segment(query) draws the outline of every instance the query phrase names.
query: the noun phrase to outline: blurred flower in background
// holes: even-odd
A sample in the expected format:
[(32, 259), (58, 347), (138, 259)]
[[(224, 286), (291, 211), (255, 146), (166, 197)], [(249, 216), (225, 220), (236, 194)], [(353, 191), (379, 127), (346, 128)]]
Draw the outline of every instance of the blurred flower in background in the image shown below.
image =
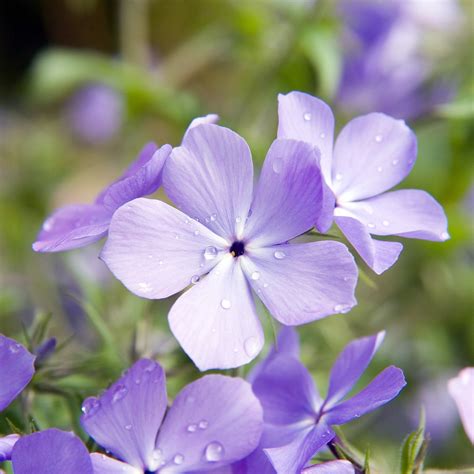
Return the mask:
[(456, 0), (436, 0), (432, 1), (420, 0), (341, 0), (340, 11), (343, 22), (343, 69), (337, 97), (337, 101), (341, 109), (351, 114), (378, 111), (403, 119), (413, 119), (431, 110), (434, 106), (445, 102), (452, 97), (456, 87), (456, 80), (450, 77), (441, 79), (435, 77), (436, 63), (450, 54), (453, 43), (463, 23), (462, 13)]

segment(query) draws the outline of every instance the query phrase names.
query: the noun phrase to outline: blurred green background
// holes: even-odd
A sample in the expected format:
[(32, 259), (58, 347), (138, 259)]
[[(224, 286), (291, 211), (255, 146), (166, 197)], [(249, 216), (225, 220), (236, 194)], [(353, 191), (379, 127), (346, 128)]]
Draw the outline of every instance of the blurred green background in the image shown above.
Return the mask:
[[(45, 361), (29, 390), (0, 417), (0, 433), (10, 433), (6, 417), (22, 430), (30, 430), (32, 421), (39, 427), (77, 428), (81, 401), (85, 396), (98, 393), (139, 355), (154, 356), (167, 368), (170, 397), (199, 374), (169, 333), (166, 316), (173, 300), (149, 302), (128, 293), (97, 258), (101, 245), (62, 254), (35, 254), (30, 247), (46, 215), (63, 204), (90, 202), (102, 187), (117, 177), (147, 141), (178, 145), (191, 118), (217, 112), (222, 122), (246, 138), (259, 166), (277, 131), (277, 94), (299, 89), (322, 98), (336, 109), (337, 129), (354, 116), (335, 100), (343, 66), (343, 23), (335, 0), (3, 0), (0, 10), (0, 332), (28, 344), (32, 351), (48, 337), (57, 337), (58, 350)], [(451, 468), (473, 464), (472, 448), (460, 425), (458, 413), (446, 390), (446, 381), (464, 367), (474, 364), (474, 233), (473, 108), (474, 68), (472, 60), (473, 0), (460, 2), (463, 22), (453, 39), (439, 32), (440, 55), (435, 51), (436, 75), (454, 81), (456, 91), (449, 105), (434, 108), (409, 122), (420, 140), (417, 166), (402, 186), (426, 189), (442, 203), (448, 215), (451, 239), (443, 244), (404, 239), (405, 249), (395, 267), (378, 277), (362, 264), (357, 293), (359, 305), (350, 312), (307, 325), (300, 331), (303, 341), (303, 358), (324, 393), (331, 363), (348, 340), (386, 328), (387, 339), (364, 377), (364, 382), (391, 363), (404, 369), (409, 385), (392, 404), (344, 429), (345, 435), (363, 452), (368, 445), (380, 473), (394, 473), (403, 436), (416, 428), (421, 404), (425, 406), (431, 441), (427, 467)], [(264, 309), (260, 307), (269, 345), (273, 339), (273, 329)], [(441, 0), (424, 0), (428, 10)]]

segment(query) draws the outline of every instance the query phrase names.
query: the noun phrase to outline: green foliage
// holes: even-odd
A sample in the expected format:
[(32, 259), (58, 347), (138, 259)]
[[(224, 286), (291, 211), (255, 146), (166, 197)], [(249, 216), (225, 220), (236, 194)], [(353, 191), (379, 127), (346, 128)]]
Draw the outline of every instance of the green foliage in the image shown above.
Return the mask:
[(403, 444), (401, 449), (400, 470), (400, 474), (418, 474), (422, 472), (425, 457), (428, 444), (428, 440), (425, 436), (425, 432), (426, 422), (424, 409), (423, 408), (420, 414), (420, 419), (418, 429), (407, 436)]

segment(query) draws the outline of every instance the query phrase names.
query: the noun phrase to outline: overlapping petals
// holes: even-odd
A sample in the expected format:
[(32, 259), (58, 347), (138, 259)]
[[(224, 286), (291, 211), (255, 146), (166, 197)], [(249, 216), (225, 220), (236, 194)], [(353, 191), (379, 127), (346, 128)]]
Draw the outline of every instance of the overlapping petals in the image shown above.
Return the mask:
[(19, 394), (22, 391), (32, 378), (34, 373), (34, 365), (35, 357), (25, 347), (14, 340), (1, 335), (0, 337), (0, 411), (6, 408)]
[(165, 415), (167, 401), (164, 371), (155, 361), (143, 359), (137, 362), (99, 398), (87, 398), (83, 405), (82, 423), (87, 432), (102, 446), (115, 455), (118, 459), (96, 453), (91, 454), (95, 474), (111, 474), (117, 472), (141, 473), (145, 471), (174, 472), (204, 472), (229, 465), (250, 454), (258, 445), (262, 430), (262, 409), (248, 382), (241, 379), (217, 375), (208, 375), (186, 386), (177, 396), (172, 406)]
[(33, 245), (33, 250), (40, 252), (58, 252), (82, 247), (102, 239), (107, 233), (111, 218), (116, 209), (125, 203), (136, 198), (150, 194), (157, 190), (162, 180), (162, 168), (171, 151), (171, 147), (167, 144), (159, 148), (153, 143), (149, 143), (142, 149), (137, 158), (119, 179), (104, 189), (98, 196), (94, 204), (74, 205), (65, 206), (52, 213), (45, 221)]
[(457, 377), (450, 379), (448, 383), (448, 389), (451, 396), (454, 400), (456, 404), (466, 433), (472, 444), (474, 444), (474, 373), (474, 367), (467, 367), (462, 370)]
[(22, 437), (17, 441), (13, 449), (12, 456), (12, 463), (15, 474), (47, 473), (50, 474), (94, 474), (90, 456), (85, 446), (78, 437), (71, 433), (52, 428)]
[[(449, 239), (446, 217), (442, 208), (429, 194), (418, 190), (401, 190), (385, 193), (405, 178), (414, 166), (417, 152), (416, 136), (404, 122), (380, 113), (373, 113), (353, 119), (341, 131), (332, 150), (332, 139), (334, 123), (329, 107), (319, 99), (300, 92), (292, 92), (279, 98), (279, 122), (278, 137), (302, 139), (322, 150), (321, 164), (326, 184), (332, 191), (324, 191), (324, 209), (329, 209), (332, 203), (336, 223), (367, 264), (377, 273), (382, 273), (394, 264), (403, 248), (400, 244), (372, 239), (371, 234), (386, 236), (390, 235), (439, 241)], [(314, 222), (318, 229), (325, 233), (331, 222), (325, 217)]]

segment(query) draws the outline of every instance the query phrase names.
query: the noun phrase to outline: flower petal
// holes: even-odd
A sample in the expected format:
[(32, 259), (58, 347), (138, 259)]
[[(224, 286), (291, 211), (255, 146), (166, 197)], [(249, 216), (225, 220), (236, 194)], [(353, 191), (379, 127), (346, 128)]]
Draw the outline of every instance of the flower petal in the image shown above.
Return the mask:
[(334, 425), (340, 425), (366, 414), (387, 403), (397, 396), (406, 383), (402, 369), (392, 366), (390, 366), (377, 375), (363, 390), (351, 398), (337, 405), (325, 412), (323, 416), (327, 424)]
[(89, 454), (85, 446), (79, 438), (70, 432), (66, 432), (53, 428), (21, 437), (14, 446), (12, 454), (12, 463), (15, 474), (47, 473), (50, 474), (93, 474), (93, 469)]
[(262, 409), (258, 400), (253, 393), (250, 384), (242, 379), (213, 374), (204, 377), (188, 385), (179, 393), (168, 412), (157, 439), (156, 447), (161, 453), (164, 462), (173, 466), (173, 472), (186, 472), (198, 470), (209, 470), (224, 466), (242, 459), (253, 451), (259, 443), (263, 426)]
[(82, 424), (87, 432), (94, 438), (97, 443), (129, 464), (138, 468), (146, 469), (155, 463), (154, 446), (157, 432), (163, 418), (167, 404), (166, 384), (164, 371), (159, 364), (149, 359), (141, 359), (134, 364), (123, 376), (102, 394), (99, 398), (91, 397), (85, 400), (82, 407), (84, 414), (81, 418)]
[(249, 286), (238, 262), (228, 253), (217, 266), (204, 278), (180, 297), (170, 310), (168, 318), (171, 330), (185, 351), (201, 371), (215, 368), (224, 369), (236, 367), (247, 363), (258, 355), (264, 343), (264, 335), (257, 315)]
[(278, 138), (285, 138), (301, 140), (313, 144), (319, 148), (321, 155), (321, 167), (324, 178), (330, 183), (331, 169), (331, 163), (333, 151), (334, 121), (334, 117), (329, 106), (321, 100), (308, 94), (296, 91), (284, 95), (279, 93), (278, 100)]
[(367, 226), (369, 233), (377, 235), (395, 235), (406, 237), (437, 241), (444, 241), (448, 239), (446, 216), (442, 207), (433, 197), (424, 191), (418, 190), (408, 190), (404, 189), (386, 193), (360, 202), (348, 203), (342, 206), (351, 216), (357, 219)]
[(474, 444), (474, 373), (474, 366), (462, 369), (458, 376), (449, 380), (448, 385), (448, 391), (456, 403), (465, 431), (472, 444)]
[(21, 437), (17, 434), (12, 434), (0, 438), (0, 462), (6, 461), (10, 460), (13, 448), (16, 443)]
[(307, 467), (308, 468), (303, 469), (302, 474), (355, 474), (356, 472), (353, 465), (349, 461), (341, 460), (336, 460), (334, 461), (330, 461)]
[(310, 373), (299, 361), (286, 355), (277, 355), (258, 375), (252, 385), (254, 392), (259, 399), (263, 407), (265, 423), (275, 425), (283, 432), (288, 425), (295, 425), (295, 430), (303, 429), (314, 424), (317, 412), (322, 402)]
[(93, 467), (94, 474), (143, 474), (143, 470), (139, 469), (117, 460), (100, 453), (91, 453), (90, 456)]
[(217, 124), (220, 118), (217, 114), (207, 114), (207, 115), (199, 117), (196, 118), (192, 120), (187, 129), (185, 133), (185, 137), (189, 130), (190, 130), (195, 127), (202, 124)]
[(300, 474), (301, 470), (318, 451), (330, 441), (334, 438), (335, 434), (330, 427), (321, 422), (313, 428), (302, 432), (290, 443), (284, 446), (273, 448), (263, 449), (275, 468), (278, 474)]
[(140, 198), (129, 203), (116, 211), (110, 225), (109, 236), (101, 254), (101, 258), (117, 278), (132, 292), (144, 298), (164, 298), (176, 293), (192, 283), (193, 277), (197, 279), (212, 268), (221, 258), (220, 252), (226, 244), (224, 240), (214, 234), (207, 228), (176, 209), (158, 200)]
[[(137, 159), (126, 172), (123, 177), (108, 187), (102, 192), (97, 201), (112, 212), (119, 208), (122, 205), (134, 199), (152, 194), (161, 186), (162, 180), (162, 171), (165, 163), (171, 152), (172, 148), (169, 144), (157, 149), (155, 144), (148, 144), (144, 148)], [(150, 155), (151, 150), (155, 151)]]
[(396, 242), (380, 241), (372, 238), (369, 233), (367, 227), (358, 220), (351, 217), (337, 216), (335, 222), (355, 249), (366, 263), (371, 268), (378, 274), (382, 273), (392, 266), (397, 260), (403, 248), (403, 244)]
[(335, 144), (332, 168), (332, 188), (338, 198), (339, 202), (355, 201), (374, 196), (391, 188), (404, 179), (410, 172), (415, 162), (417, 150), (416, 136), (404, 122), (380, 113), (373, 113), (353, 119), (343, 128), (338, 137)]
[(185, 213), (203, 223), (214, 232), (230, 240), (241, 237), (244, 224), (250, 208), (253, 186), (253, 165), (250, 151), (245, 141), (237, 134), (226, 128), (211, 124), (202, 124), (188, 130), (181, 147), (174, 148), (164, 170), (163, 185), (170, 199)]
[(319, 152), (312, 146), (304, 142), (293, 140), (280, 139), (274, 141), (269, 150), (264, 163), (252, 207), (252, 212), (245, 225), (244, 240), (253, 246), (267, 246), (285, 242), (311, 229), (321, 213), (322, 195), (322, 180), (318, 164), (319, 158)]
[(4, 410), (19, 394), (23, 390), (33, 377), (35, 356), (28, 352), (26, 348), (13, 339), (0, 335), (0, 411)]
[(107, 210), (101, 205), (93, 204), (95, 205), (70, 205), (62, 207), (51, 214), (45, 221), (41, 230), (38, 234), (36, 240), (33, 244), (33, 250), (40, 252), (57, 252), (79, 248), (102, 239), (106, 235), (111, 217), (111, 212)]
[(345, 313), (356, 304), (354, 293), (357, 277), (357, 269), (352, 256), (343, 244), (331, 241), (321, 241), (311, 243), (283, 245), (249, 250), (247, 256), (241, 257), (244, 270), (253, 288), (276, 319), (286, 325), (300, 325), (336, 313)]
[(331, 406), (338, 402), (349, 392), (368, 366), (378, 348), (383, 341), (386, 332), (382, 331), (375, 335), (357, 339), (349, 343), (341, 352), (331, 370), (328, 392), (325, 405), (326, 407)]

